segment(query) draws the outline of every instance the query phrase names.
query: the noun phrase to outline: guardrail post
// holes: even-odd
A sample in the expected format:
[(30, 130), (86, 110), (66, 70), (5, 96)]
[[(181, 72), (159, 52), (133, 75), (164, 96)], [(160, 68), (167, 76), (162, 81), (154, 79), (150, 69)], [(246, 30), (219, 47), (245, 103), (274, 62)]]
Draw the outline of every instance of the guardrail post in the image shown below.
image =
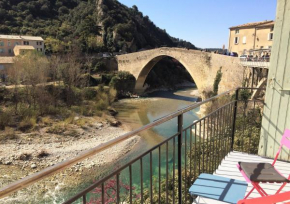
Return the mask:
[(182, 141), (183, 123), (183, 114), (179, 114), (181, 115), (178, 115), (178, 133), (179, 131), (178, 140), (178, 200), (179, 204), (182, 204)]
[(234, 110), (233, 115), (234, 113), (233, 117), (232, 130), (231, 136), (232, 136), (231, 146), (231, 150), (233, 150), (234, 143), (235, 129), (236, 120), (237, 108), (238, 102), (239, 88), (237, 90), (236, 88), (235, 97)]

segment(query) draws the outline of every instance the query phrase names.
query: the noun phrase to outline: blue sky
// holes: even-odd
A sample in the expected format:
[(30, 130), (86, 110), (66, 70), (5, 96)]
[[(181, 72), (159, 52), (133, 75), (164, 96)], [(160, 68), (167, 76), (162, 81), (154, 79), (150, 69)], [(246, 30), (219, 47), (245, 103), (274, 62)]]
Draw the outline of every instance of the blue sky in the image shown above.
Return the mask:
[(143, 15), (148, 15), (151, 20), (159, 27), (166, 30), (171, 36), (186, 40), (201, 48), (222, 48), (223, 44), (228, 45), (229, 27), (246, 23), (267, 20), (274, 20), (275, 18), (277, 0), (244, 0), (240, 1), (234, 0), (120, 0), (118, 1), (130, 7), (136, 5)]

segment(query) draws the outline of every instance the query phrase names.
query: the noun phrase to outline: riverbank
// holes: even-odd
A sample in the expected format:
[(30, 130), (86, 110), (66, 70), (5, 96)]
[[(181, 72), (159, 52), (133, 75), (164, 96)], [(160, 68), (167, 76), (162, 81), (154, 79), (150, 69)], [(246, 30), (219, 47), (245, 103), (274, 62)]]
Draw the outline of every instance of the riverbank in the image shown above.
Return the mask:
[[(2, 141), (0, 145), (0, 169), (1, 173), (0, 180), (0, 187), (4, 187), (10, 183), (19, 179), (37, 172), (45, 168), (74, 157), (84, 151), (116, 138), (121, 135), (127, 133), (122, 126), (118, 127), (112, 127), (110, 121), (102, 119), (98, 117), (86, 117), (86, 123), (81, 126), (70, 124), (66, 127), (67, 131), (62, 134), (47, 133), (48, 126), (30, 133), (21, 133), (17, 134), (17, 139)], [(108, 172), (105, 167), (110, 166), (131, 151), (139, 141), (141, 137), (135, 136), (116, 145), (98, 154), (79, 163), (52, 177), (52, 183), (57, 183), (62, 192), (84, 183), (91, 182), (97, 177), (96, 172), (100, 175), (104, 173)], [(42, 196), (47, 196), (54, 193), (55, 185), (39, 184), (43, 182), (38, 182), (36, 189), (38, 193), (37, 197)], [(20, 199), (25, 200), (30, 198), (25, 198), (27, 191), (34, 189), (35, 185), (19, 193), (18, 198), (9, 198), (5, 199), (5, 203), (14, 203)], [(77, 120), (82, 120), (85, 118), (77, 118)]]

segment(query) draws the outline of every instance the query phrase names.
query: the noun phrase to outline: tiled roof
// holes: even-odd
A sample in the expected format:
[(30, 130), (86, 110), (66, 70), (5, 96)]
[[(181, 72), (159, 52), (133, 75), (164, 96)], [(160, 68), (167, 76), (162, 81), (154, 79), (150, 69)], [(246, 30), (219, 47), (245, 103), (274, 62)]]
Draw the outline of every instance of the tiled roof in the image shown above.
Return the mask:
[(270, 21), (270, 22), (263, 24), (257, 26), (257, 27), (270, 26), (274, 26), (275, 22), (274, 21)]
[(43, 38), (38, 36), (24, 36), (18, 35), (20, 36), (16, 35), (0, 35), (0, 39), (9, 39), (24, 40), (32, 40), (39, 41), (43, 41)]
[(250, 27), (254, 27), (266, 25), (271, 25), (271, 23), (274, 24), (274, 21), (272, 20), (268, 21), (264, 21), (256, 22), (248, 23), (236, 26), (230, 27), (230, 29), (237, 28)]
[(13, 61), (14, 57), (1, 57), (0, 55), (0, 64), (8, 64), (15, 63)]

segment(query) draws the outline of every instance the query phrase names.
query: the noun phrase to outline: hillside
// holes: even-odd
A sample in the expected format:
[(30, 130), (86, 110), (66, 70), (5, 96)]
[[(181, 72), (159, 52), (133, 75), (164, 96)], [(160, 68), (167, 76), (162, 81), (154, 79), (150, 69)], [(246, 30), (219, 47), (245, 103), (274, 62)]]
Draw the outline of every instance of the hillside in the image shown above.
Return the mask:
[(120, 51), (133, 52), (142, 49), (148, 49), (162, 46), (179, 47), (186, 47), (195, 50), (195, 46), (188, 42), (172, 37), (164, 30), (159, 28), (150, 20), (148, 16), (143, 16), (136, 6), (129, 8), (115, 0), (88, 0), (86, 1), (78, 0), (0, 0), (0, 34), (39, 35), (46, 39), (47, 52), (60, 52), (76, 46), (81, 48), (83, 52), (91, 52), (108, 51), (113, 52)]

